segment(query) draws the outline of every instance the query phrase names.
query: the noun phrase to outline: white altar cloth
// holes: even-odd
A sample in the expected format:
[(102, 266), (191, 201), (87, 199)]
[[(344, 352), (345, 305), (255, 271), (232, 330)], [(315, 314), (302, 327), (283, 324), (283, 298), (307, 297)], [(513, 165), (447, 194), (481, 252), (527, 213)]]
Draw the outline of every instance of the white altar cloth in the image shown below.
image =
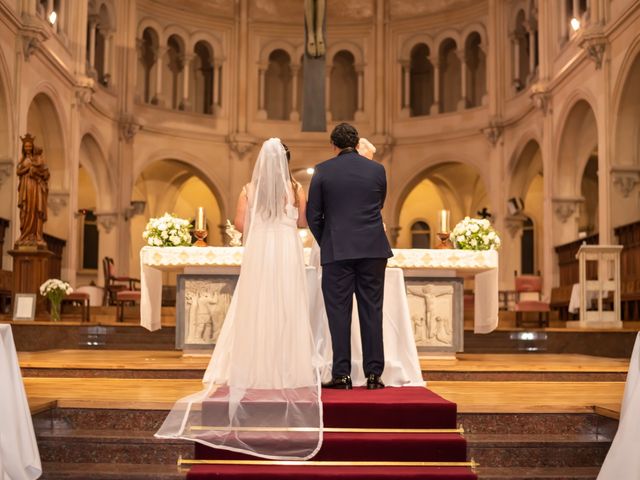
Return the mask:
[(6, 324), (0, 324), (0, 470), (0, 480), (31, 480), (40, 477), (42, 473), (41, 463), (32, 423), (31, 415), (23, 383), (10, 325)]
[[(387, 268), (385, 278), (385, 296), (383, 310), (383, 336), (385, 363), (382, 380), (387, 386), (424, 386), (425, 382), (422, 377), (417, 350), (413, 334), (409, 308), (405, 291), (403, 271), (399, 268)], [(315, 267), (307, 267), (307, 280), (310, 298), (311, 320), (314, 342), (322, 358), (321, 373), (323, 382), (329, 381), (331, 377), (332, 356), (331, 339), (321, 291), (321, 278)], [(362, 350), (357, 305), (354, 298), (354, 304), (351, 328), (351, 357), (352, 368), (351, 375), (354, 386), (363, 386), (366, 380), (362, 365)]]
[[(492, 250), (486, 251), (412, 249), (395, 249), (393, 257), (389, 259), (388, 268), (402, 268), (407, 276), (473, 276), (475, 280), (475, 304), (474, 327), (475, 333), (490, 333), (498, 326), (498, 253)], [(242, 261), (242, 247), (156, 247), (144, 246), (140, 252), (141, 276), (141, 325), (152, 331), (161, 328), (161, 308), (162, 270), (182, 270), (186, 267), (198, 266), (239, 268)], [(309, 259), (310, 249), (305, 249), (305, 257)]]
[(640, 457), (638, 453), (640, 449), (640, 332), (636, 338), (634, 349), (631, 358), (622, 401), (619, 424), (617, 432), (596, 480), (640, 480)]

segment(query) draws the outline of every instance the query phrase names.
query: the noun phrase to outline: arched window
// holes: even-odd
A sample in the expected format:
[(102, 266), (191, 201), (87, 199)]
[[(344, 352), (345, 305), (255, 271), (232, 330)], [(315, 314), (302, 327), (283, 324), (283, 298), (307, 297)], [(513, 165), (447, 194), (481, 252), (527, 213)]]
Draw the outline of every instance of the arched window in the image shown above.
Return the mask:
[(513, 76), (513, 85), (516, 92), (521, 91), (528, 83), (530, 72), (530, 37), (526, 28), (526, 19), (524, 10), (519, 10), (516, 16), (515, 28), (512, 35), (513, 55), (513, 65), (514, 69)]
[(440, 46), (440, 94), (441, 110), (443, 113), (456, 111), (461, 98), (461, 67), (457, 52), (457, 46), (455, 41), (451, 39), (445, 39)]
[(140, 97), (146, 103), (150, 103), (154, 95), (156, 88), (156, 76), (152, 73), (156, 64), (159, 43), (158, 36), (152, 28), (148, 27), (143, 32), (142, 37), (139, 41), (138, 46), (138, 58), (139, 62), (138, 73), (138, 93)]
[(264, 101), (267, 118), (277, 120), (288, 120), (292, 109), (292, 82), (291, 59), (288, 53), (281, 49), (276, 49), (269, 56), (269, 64), (265, 74), (265, 94)]
[(476, 107), (481, 105), (486, 93), (486, 58), (481, 46), (481, 37), (477, 32), (473, 32), (467, 38), (465, 48), (466, 67), (468, 72), (467, 77), (467, 103), (469, 107)]
[(428, 46), (424, 44), (419, 44), (414, 46), (411, 52), (410, 69), (410, 106), (411, 116), (420, 116), (429, 114), (434, 103), (434, 71), (433, 66), (429, 58), (430, 54)]
[(212, 114), (214, 101), (213, 97), (214, 79), (215, 75), (213, 61), (213, 49), (209, 44), (203, 41), (200, 41), (195, 44), (194, 50), (195, 56), (193, 65), (194, 73), (193, 78), (194, 108), (197, 113)]
[(89, 75), (97, 79), (98, 83), (107, 86), (111, 85), (113, 77), (112, 67), (113, 47), (113, 41), (115, 30), (115, 19), (112, 18), (108, 7), (104, 2), (97, 2), (91, 1), (89, 4), (89, 10), (87, 30), (87, 47), (86, 51), (87, 59), (87, 70)]
[(589, 235), (598, 231), (598, 215), (599, 203), (598, 180), (598, 158), (597, 153), (593, 153), (589, 158), (586, 164), (582, 175), (581, 186), (581, 194), (585, 201), (583, 206), (580, 210), (579, 229), (580, 232), (585, 232)]
[(184, 55), (185, 50), (183, 41), (178, 35), (172, 35), (167, 39), (166, 76), (167, 82), (163, 82), (163, 87), (165, 84), (168, 92), (164, 95), (168, 100), (169, 106), (174, 109), (178, 109), (181, 103), (183, 90), (182, 79)]
[(528, 274), (534, 274), (535, 270), (534, 262), (535, 260), (535, 246), (534, 225), (532, 220), (528, 217), (524, 220), (521, 241), (521, 273), (525, 275)]
[(411, 242), (412, 248), (425, 249), (429, 249), (431, 245), (430, 227), (426, 222), (422, 221), (416, 221), (411, 227)]
[(346, 50), (341, 50), (335, 54), (333, 61), (333, 65), (330, 82), (331, 86), (330, 90), (331, 100), (330, 100), (332, 119), (335, 121), (349, 121), (354, 119), (357, 108), (358, 94), (358, 80), (355, 65), (355, 59), (352, 53)]

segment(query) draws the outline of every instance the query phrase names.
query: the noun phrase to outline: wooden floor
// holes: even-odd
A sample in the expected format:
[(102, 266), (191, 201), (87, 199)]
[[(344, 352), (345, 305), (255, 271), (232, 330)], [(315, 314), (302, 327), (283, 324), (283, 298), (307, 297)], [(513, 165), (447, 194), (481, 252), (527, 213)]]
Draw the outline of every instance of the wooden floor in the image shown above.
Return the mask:
[[(624, 388), (624, 382), (459, 382), (435, 381), (429, 382), (428, 387), (445, 398), (457, 403), (459, 413), (577, 413), (594, 412), (597, 406), (615, 409), (620, 403)], [(63, 378), (30, 377), (24, 379), (27, 396), (40, 402), (55, 401), (60, 408), (98, 408), (163, 410), (170, 408), (176, 400), (200, 390), (202, 385), (199, 380), (169, 379)]]
[[(625, 382), (594, 381), (590, 382), (494, 381), (428, 381), (428, 388), (457, 404), (460, 413), (571, 413), (598, 412), (614, 416), (618, 413)], [(24, 382), (31, 405), (41, 406), (54, 401), (60, 408), (169, 409), (180, 398), (200, 390), (202, 385), (200, 380), (182, 379), (82, 378), (26, 377)], [(124, 370), (147, 369), (168, 370), (205, 369), (209, 356), (185, 357), (174, 351), (80, 350), (52, 350), (36, 352), (19, 352), (19, 358), (22, 368), (105, 369)], [(456, 360), (421, 358), (421, 365), (425, 371), (454, 371), (499, 372), (522, 371), (557, 372), (627, 372), (628, 360), (567, 354), (460, 354)]]
[[(525, 354), (463, 354), (451, 359), (432, 357), (421, 357), (420, 362), (422, 371), (508, 372), (534, 371), (539, 372), (628, 372), (628, 359), (622, 359), (574, 354), (547, 354), (543, 353)], [(177, 351), (107, 350), (48, 350), (44, 351), (18, 353), (20, 364), (22, 368), (49, 368), (131, 370), (153, 369), (162, 370), (201, 370), (206, 368), (210, 355), (194, 356), (183, 356)]]

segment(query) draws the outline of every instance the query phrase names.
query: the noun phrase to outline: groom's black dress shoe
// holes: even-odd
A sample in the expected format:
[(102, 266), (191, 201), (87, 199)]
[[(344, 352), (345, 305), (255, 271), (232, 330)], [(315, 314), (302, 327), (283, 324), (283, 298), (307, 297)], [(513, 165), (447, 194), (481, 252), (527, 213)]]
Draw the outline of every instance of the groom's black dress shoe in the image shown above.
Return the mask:
[(346, 375), (342, 376), (333, 377), (331, 381), (327, 383), (322, 383), (322, 388), (339, 389), (343, 389), (348, 390), (352, 389), (352, 381), (350, 376)]
[(385, 388), (385, 384), (381, 381), (380, 376), (374, 374), (370, 374), (367, 378), (367, 389), (373, 390), (374, 389), (380, 389)]

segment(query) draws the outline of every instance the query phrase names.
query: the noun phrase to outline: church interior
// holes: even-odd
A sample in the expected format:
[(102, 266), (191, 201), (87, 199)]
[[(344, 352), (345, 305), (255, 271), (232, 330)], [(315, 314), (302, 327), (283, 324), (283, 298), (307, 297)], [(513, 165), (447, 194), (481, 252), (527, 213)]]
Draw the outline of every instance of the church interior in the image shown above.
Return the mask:
[[(318, 98), (306, 87), (305, 4), (300, 0), (0, 0), (0, 326), (15, 347), (13, 370), (9, 346), (0, 355), (0, 377), (12, 370), (25, 394), (44, 479), (108, 479), (303, 478), (596, 479), (623, 420), (640, 422), (622, 407), (640, 366), (630, 362), (640, 327), (640, 0), (326, 0), (326, 43)], [(240, 192), (249, 181), (263, 141), (276, 136), (289, 147), (291, 173), (307, 192), (316, 165), (334, 156), (328, 133), (340, 122), (348, 122), (376, 147), (373, 160), (386, 167), (387, 193), (382, 216), (397, 268), (404, 272), (410, 316), (406, 326), (416, 344), (420, 371), (430, 395), (422, 410), (362, 398), (367, 412), (348, 425), (326, 421), (325, 450), (305, 465), (284, 465), (262, 459), (217, 456), (198, 444), (152, 437), (175, 400), (197, 390), (229, 304), (241, 257), (226, 221), (233, 221)], [(196, 222), (200, 207), (207, 218), (199, 233), (213, 253), (201, 262), (184, 253), (157, 253), (143, 235), (150, 219), (169, 213)], [(24, 243), (24, 202), (20, 170), (28, 134), (35, 154), (48, 168), (39, 245)], [(502, 242), (499, 249), (463, 259), (442, 240), (465, 217), (487, 219)], [(218, 282), (208, 341), (201, 341), (187, 325), (196, 314), (193, 297), (203, 281)], [(62, 279), (74, 290), (59, 302), (59, 315), (38, 288), (47, 279)], [(302, 131), (306, 105), (315, 99), (327, 131)], [(431, 263), (445, 256), (457, 265), (441, 275)], [(340, 416), (341, 402), (327, 397), (324, 411)], [(0, 439), (9, 409), (0, 392)], [(304, 247), (311, 248), (312, 234), (299, 230)], [(484, 327), (489, 309), (497, 310), (492, 327)], [(397, 416), (402, 426), (373, 420)], [(144, 303), (155, 302), (149, 324)], [(423, 287), (436, 276), (435, 290)], [(630, 471), (628, 478), (640, 479), (640, 471)]]

